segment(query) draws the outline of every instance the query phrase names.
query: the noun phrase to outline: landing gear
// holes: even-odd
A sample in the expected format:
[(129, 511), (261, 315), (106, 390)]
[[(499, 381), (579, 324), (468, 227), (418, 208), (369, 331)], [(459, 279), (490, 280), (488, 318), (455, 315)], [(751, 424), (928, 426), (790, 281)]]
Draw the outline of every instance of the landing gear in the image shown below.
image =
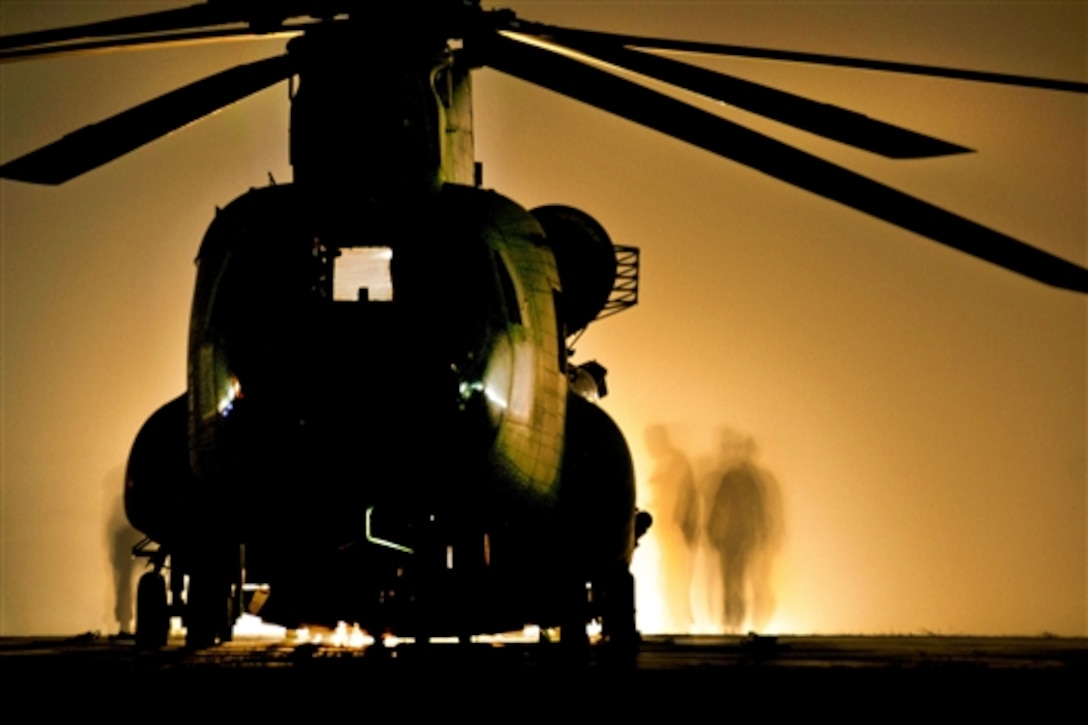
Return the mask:
[(134, 546), (132, 552), (135, 557), (145, 557), (153, 568), (142, 575), (138, 583), (136, 603), (136, 630), (135, 637), (137, 646), (143, 648), (158, 648), (166, 645), (169, 633), (170, 611), (166, 590), (166, 582), (162, 573), (166, 567), (167, 553), (160, 547), (154, 545), (150, 538), (145, 538)]
[(206, 551), (190, 560), (189, 583), (184, 618), (187, 630), (186, 645), (191, 648), (204, 648), (231, 641), (233, 637), (233, 626), (240, 613), (240, 602), (243, 580), (243, 567), (240, 547), (232, 546), (224, 550)]
[(604, 576), (600, 593), (601, 597), (600, 608), (603, 640), (609, 659), (615, 664), (633, 664), (636, 656), (641, 638), (636, 625), (635, 594), (634, 579), (627, 566), (616, 566)]
[(583, 581), (567, 584), (560, 628), (560, 643), (565, 651), (573, 655), (586, 651), (590, 641), (585, 629), (592, 620), (599, 618), (601, 623), (601, 647), (605, 657), (612, 664), (633, 663), (640, 640), (635, 620), (634, 578), (625, 565), (617, 564), (599, 572), (587, 583)]
[(184, 618), (187, 630), (186, 645), (191, 648), (203, 648), (230, 641), (235, 618), (229, 585), (206, 572), (191, 575)]
[[(242, 587), (244, 579), (244, 549), (236, 545), (209, 548), (195, 553), (190, 550), (169, 553), (146, 538), (133, 548), (133, 555), (147, 558), (154, 569), (145, 573), (139, 581), (137, 593), (136, 628), (136, 641), (139, 647), (156, 648), (167, 645), (171, 615), (181, 615), (187, 629), (186, 645), (192, 648), (208, 647), (232, 640), (234, 623), (241, 612)], [(168, 601), (166, 583), (162, 573), (167, 568), (170, 572), (170, 597)], [(185, 583), (186, 577), (188, 581), (187, 593)]]
[(561, 603), (562, 609), (560, 623), (560, 645), (563, 652), (570, 656), (581, 656), (588, 652), (589, 640), (586, 627), (593, 617), (591, 596), (593, 587), (582, 577), (572, 579), (568, 579), (563, 586), (563, 599)]
[(166, 582), (158, 571), (148, 571), (143, 574), (138, 582), (136, 609), (136, 645), (141, 648), (158, 648), (166, 645), (169, 632), (169, 610), (166, 591)]

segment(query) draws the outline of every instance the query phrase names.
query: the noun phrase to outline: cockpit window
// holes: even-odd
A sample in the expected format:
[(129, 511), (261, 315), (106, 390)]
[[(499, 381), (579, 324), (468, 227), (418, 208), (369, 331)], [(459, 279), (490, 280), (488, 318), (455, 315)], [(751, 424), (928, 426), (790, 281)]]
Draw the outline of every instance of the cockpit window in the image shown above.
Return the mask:
[(393, 288), (391, 272), (392, 249), (388, 247), (343, 247), (335, 258), (333, 272), (333, 301), (393, 301)]

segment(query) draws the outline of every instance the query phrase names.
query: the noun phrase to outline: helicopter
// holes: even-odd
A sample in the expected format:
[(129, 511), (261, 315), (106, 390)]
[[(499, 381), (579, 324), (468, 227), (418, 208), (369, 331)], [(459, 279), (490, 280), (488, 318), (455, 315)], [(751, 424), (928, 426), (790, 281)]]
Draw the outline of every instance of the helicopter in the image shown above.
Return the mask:
[[(225, 209), (224, 212), (225, 213), (226, 213), (231, 210), (229, 206), (226, 211)], [(251, 400), (251, 398), (243, 398), (243, 400)], [(238, 409), (240, 409), (240, 405), (239, 403)], [(232, 411), (232, 416), (233, 414), (233, 409)]]

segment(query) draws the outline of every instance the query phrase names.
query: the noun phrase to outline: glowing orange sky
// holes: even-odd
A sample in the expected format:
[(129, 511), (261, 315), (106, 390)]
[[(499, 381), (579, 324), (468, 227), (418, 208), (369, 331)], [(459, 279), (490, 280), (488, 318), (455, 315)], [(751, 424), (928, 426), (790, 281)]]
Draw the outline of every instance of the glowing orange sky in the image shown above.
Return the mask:
[[(529, 207), (549, 202), (576, 205), (598, 217), (617, 242), (643, 247), (643, 277), (640, 307), (591, 328), (578, 345), (579, 359), (597, 358), (609, 368), (610, 396), (603, 403), (629, 435), (641, 477), (649, 471), (641, 434), (654, 422), (677, 425), (692, 460), (712, 455), (719, 425), (750, 434), (783, 492), (787, 540), (778, 565), (779, 627), (800, 632), (1086, 633), (1087, 615), (1085, 300), (1017, 277), (682, 144), (487, 70), (477, 75), (477, 145), (487, 184)], [(213, 211), (250, 187), (291, 176), (286, 161), (287, 91), (281, 85), (57, 189), (0, 183), (0, 240), (3, 244), (3, 434), (0, 524), (0, 634), (108, 629), (112, 604), (105, 534), (131, 439), (147, 415), (184, 388), (186, 329), (195, 251)], [(766, 132), (1073, 260), (1084, 263), (1088, 103), (1082, 97), (877, 74), (734, 60), (713, 62), (715, 67), (978, 149), (977, 155), (894, 163), (757, 120)], [(573, 26), (1071, 78), (1088, 79), (1088, 6), (1082, 3), (604, 3), (510, 2), (525, 17)], [(5, 65), (0, 90), (0, 158), (6, 160), (143, 99), (242, 61), (275, 54), (282, 41)], [(184, 3), (34, 3), (0, 0), (0, 25), (5, 33)], [(654, 612), (653, 594), (639, 590), (647, 617)]]

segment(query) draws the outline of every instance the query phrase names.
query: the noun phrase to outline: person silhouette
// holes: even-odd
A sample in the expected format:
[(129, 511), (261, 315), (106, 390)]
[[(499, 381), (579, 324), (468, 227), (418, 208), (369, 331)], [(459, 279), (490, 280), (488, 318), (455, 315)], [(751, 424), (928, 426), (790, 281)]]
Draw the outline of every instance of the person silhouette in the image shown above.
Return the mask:
[(662, 597), (665, 609), (665, 626), (673, 632), (688, 632), (693, 624), (690, 600), (694, 550), (699, 534), (699, 518), (694, 476), (688, 459), (672, 442), (665, 426), (655, 425), (646, 430), (647, 449), (655, 464), (648, 480), (650, 502), (647, 507), (655, 517), (652, 532), (656, 535), (660, 553), (659, 567)]
[(724, 621), (727, 632), (740, 632), (747, 621), (754, 630), (762, 629), (773, 615), (775, 601), (771, 578), (771, 565), (781, 537), (781, 517), (778, 490), (773, 478), (758, 468), (753, 461), (754, 441), (727, 430), (722, 436), (720, 452), (720, 468), (723, 472), (710, 502), (706, 526), (708, 540), (718, 553), (721, 579), (723, 588)]

